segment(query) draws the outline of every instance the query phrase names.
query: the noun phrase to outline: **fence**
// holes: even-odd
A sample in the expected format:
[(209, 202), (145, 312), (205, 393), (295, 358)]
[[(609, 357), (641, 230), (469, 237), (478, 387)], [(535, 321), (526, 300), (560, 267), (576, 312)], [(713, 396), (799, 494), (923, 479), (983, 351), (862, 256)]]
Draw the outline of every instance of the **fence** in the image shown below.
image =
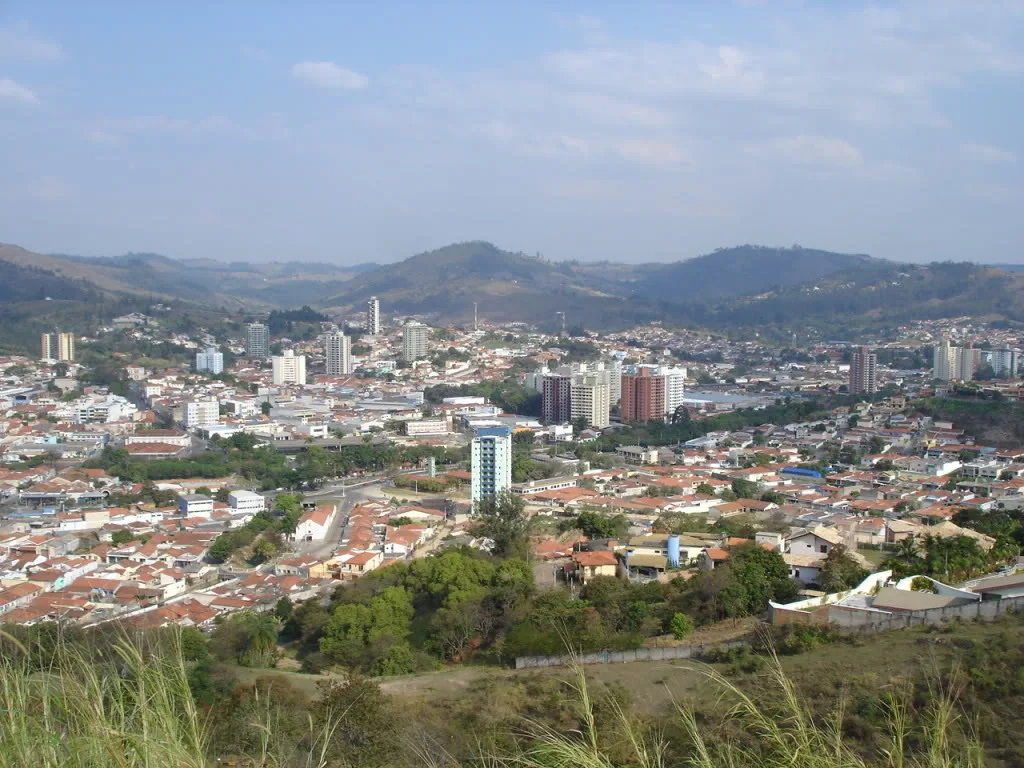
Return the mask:
[(887, 611), (852, 607), (835, 604), (795, 610), (772, 605), (772, 624), (818, 625), (842, 630), (866, 632), (879, 632), (923, 625), (937, 625), (954, 620), (990, 620), (1010, 612), (1024, 612), (1024, 596), (992, 600), (983, 600), (952, 606), (915, 611)]
[(605, 651), (593, 653), (579, 654), (574, 657), (569, 655), (547, 656), (531, 656), (517, 657), (515, 661), (515, 669), (567, 666), (573, 663), (592, 664), (605, 664), (694, 658), (700, 656), (708, 647), (723, 648), (741, 647), (750, 644), (745, 640), (736, 640), (706, 646), (702, 645), (688, 646), (673, 646), (646, 648), (618, 651)]

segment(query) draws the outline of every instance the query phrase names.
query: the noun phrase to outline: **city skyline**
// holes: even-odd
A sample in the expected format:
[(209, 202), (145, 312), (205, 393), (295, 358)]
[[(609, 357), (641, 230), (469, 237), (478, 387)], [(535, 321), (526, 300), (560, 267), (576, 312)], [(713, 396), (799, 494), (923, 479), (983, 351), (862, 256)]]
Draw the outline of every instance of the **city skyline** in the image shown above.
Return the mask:
[(0, 160), (3, 239), (38, 251), (104, 255), (149, 251), (185, 258), (325, 260), (338, 263), (391, 262), (452, 242), (484, 239), (554, 259), (672, 261), (739, 243), (802, 244), (899, 260), (1016, 261), (1024, 225), (1011, 211), (1022, 193), (1020, 124), (1024, 17), (1018, 4), (909, 3), (898, 6), (738, 3), (678, 7), (649, 5), (626, 10), (599, 3), (507, 8), (444, 6), (389, 13), (367, 8), (211, 8), (203, 16), (171, 15), (151, 7), (9, 4), (0, 25), (0, 131), (19, 151)]

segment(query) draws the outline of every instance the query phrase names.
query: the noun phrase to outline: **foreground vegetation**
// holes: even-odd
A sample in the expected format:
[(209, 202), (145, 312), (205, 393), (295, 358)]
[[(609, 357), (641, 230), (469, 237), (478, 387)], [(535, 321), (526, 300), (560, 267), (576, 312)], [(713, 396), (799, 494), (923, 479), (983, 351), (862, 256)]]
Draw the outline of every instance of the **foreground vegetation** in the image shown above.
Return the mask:
[(1024, 756), (1021, 715), (1024, 692), (1022, 619), (1013, 615), (995, 623), (914, 629), (868, 639), (837, 637), (815, 631), (766, 638), (760, 649), (712, 654), (712, 665), (634, 664), (482, 676), (446, 690), (443, 677), (426, 678), (426, 696), (387, 691), (366, 678), (322, 678), (311, 697), (280, 674), (242, 681), (208, 661), (200, 632), (169, 630), (128, 636), (105, 628), (83, 635), (43, 625), (0, 639), (0, 766), (164, 768), (234, 764), (284, 768), (343, 766), (410, 768), (414, 766), (519, 765), (543, 768), (578, 766), (702, 766), (795, 766), (799, 768), (962, 768), (1019, 764)]

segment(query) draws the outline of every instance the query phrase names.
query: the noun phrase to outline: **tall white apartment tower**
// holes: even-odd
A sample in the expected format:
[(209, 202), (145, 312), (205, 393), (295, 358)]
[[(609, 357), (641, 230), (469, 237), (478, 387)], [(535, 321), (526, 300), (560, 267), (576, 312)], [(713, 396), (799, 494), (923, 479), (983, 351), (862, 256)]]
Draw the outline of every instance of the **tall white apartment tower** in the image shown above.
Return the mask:
[(380, 315), (380, 302), (376, 296), (372, 296), (367, 302), (366, 333), (374, 336), (380, 333), (381, 328)]
[(324, 335), (324, 346), (327, 375), (332, 376), (348, 375), (353, 372), (351, 352), (351, 341), (347, 336), (339, 332), (332, 332)]
[(428, 352), (428, 337), (429, 327), (416, 321), (410, 321), (404, 326), (403, 333), (403, 359), (409, 363), (415, 360), (426, 356)]
[(576, 375), (570, 387), (570, 412), (572, 420), (584, 419), (589, 427), (603, 428), (610, 425), (610, 403), (609, 386), (598, 373)]
[(511, 487), (512, 443), (510, 427), (480, 428), (472, 440), (471, 447), (471, 500), (475, 506), (478, 502), (492, 498)]
[(933, 358), (933, 378), (939, 380), (948, 381), (955, 378), (958, 366), (959, 348), (951, 346), (949, 339), (947, 337), (934, 347)]
[(294, 355), (293, 350), (285, 350), (281, 356), (272, 356), (272, 381), (274, 385), (282, 385), (293, 384), (302, 385), (306, 384), (305, 363), (305, 355)]
[(684, 367), (660, 366), (656, 371), (656, 375), (665, 377), (665, 415), (670, 418), (679, 406), (684, 405), (685, 391), (685, 382), (688, 370)]

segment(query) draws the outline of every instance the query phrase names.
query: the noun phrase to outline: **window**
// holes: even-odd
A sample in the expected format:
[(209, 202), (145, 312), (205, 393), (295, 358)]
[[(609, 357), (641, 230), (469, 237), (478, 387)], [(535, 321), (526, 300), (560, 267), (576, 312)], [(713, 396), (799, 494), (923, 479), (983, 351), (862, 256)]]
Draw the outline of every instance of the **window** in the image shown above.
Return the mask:
[(820, 552), (824, 554), (827, 554), (828, 550), (828, 546), (827, 544), (824, 544), (820, 545)]

